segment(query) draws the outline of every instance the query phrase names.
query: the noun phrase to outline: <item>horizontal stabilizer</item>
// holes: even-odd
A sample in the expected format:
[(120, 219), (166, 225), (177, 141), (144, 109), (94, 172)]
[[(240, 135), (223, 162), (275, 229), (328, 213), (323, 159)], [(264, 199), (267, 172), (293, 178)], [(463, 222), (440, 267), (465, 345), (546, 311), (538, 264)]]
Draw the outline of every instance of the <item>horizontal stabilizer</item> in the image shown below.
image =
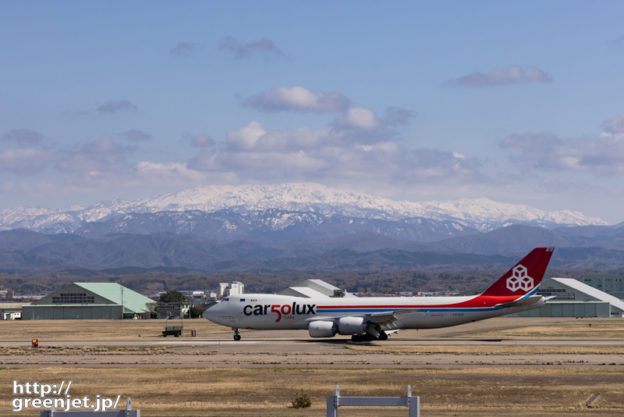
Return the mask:
[(534, 295), (529, 297), (515, 300), (511, 302), (499, 305), (499, 307), (508, 308), (512, 307), (527, 306), (535, 304), (545, 300), (543, 296), (539, 295)]

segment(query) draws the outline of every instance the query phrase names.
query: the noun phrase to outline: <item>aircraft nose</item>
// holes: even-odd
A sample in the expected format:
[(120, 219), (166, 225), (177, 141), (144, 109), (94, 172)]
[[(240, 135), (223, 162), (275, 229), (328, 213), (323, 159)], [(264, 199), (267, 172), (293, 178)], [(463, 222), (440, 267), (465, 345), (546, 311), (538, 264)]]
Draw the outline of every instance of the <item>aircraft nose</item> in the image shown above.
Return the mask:
[(203, 313), (203, 317), (217, 324), (228, 326), (236, 326), (237, 322), (237, 318), (235, 316), (235, 312), (232, 312), (230, 303), (226, 302), (217, 302), (217, 303), (207, 306)]
[(216, 307), (220, 304), (216, 302), (215, 303), (207, 305), (203, 313), (203, 317), (206, 319), (210, 320), (215, 318), (218, 308)]

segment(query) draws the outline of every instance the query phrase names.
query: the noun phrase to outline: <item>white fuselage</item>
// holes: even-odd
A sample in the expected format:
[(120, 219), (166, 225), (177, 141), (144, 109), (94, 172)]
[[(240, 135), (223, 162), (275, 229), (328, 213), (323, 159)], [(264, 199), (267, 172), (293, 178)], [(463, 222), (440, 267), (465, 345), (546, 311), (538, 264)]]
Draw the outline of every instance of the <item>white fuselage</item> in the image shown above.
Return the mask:
[(482, 302), (477, 296), (459, 297), (415, 297), (311, 298), (264, 294), (245, 294), (238, 296), (231, 296), (206, 310), (203, 317), (217, 323), (234, 328), (244, 328), (261, 330), (282, 329), (306, 329), (311, 321), (328, 320), (344, 317), (365, 315), (371, 317), (394, 313), (396, 318), (391, 325), (381, 325), (382, 330), (403, 329), (419, 329), (445, 327), (517, 312), (536, 307), (535, 302), (528, 305), (509, 307)]
[(536, 247), (479, 295), (452, 297), (336, 297), (317, 296), (311, 298), (266, 294), (244, 294), (231, 296), (205, 310), (204, 317), (214, 322), (234, 328), (234, 340), (240, 340), (239, 328), (260, 329), (307, 329), (311, 338), (331, 337), (336, 334), (351, 335), (353, 341), (384, 340), (388, 339), (388, 331), (400, 329), (417, 329), (446, 327), (522, 311), (543, 305), (545, 300), (542, 296), (536, 295), (553, 252), (552, 247)]

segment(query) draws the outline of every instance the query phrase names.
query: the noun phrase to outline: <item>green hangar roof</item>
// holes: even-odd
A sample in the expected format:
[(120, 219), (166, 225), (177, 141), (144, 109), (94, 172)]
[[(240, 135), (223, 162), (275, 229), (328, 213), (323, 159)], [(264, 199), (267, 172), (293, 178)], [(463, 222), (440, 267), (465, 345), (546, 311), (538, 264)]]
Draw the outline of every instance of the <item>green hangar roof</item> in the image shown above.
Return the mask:
[(75, 282), (48, 295), (39, 300), (32, 303), (33, 306), (75, 306), (80, 305), (84, 306), (95, 305), (123, 305), (124, 309), (124, 313), (150, 313), (150, 306), (154, 305), (155, 301), (137, 292), (116, 283), (82, 282)]
[(146, 313), (150, 311), (148, 304), (155, 304), (155, 301), (135, 291), (116, 283), (105, 283), (77, 282), (76, 285), (113, 302), (124, 306), (124, 310), (136, 313)]

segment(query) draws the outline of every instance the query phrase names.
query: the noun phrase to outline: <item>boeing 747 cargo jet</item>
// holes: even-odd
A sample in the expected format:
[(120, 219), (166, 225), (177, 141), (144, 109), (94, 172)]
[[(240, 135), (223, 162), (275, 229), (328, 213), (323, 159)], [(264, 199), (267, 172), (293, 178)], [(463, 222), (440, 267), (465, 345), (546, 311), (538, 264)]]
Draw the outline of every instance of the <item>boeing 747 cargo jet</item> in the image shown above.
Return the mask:
[(235, 340), (240, 340), (239, 328), (269, 330), (307, 329), (312, 338), (327, 338), (336, 335), (351, 335), (353, 341), (386, 340), (389, 333), (400, 329), (425, 329), (451, 326), (518, 312), (542, 306), (545, 300), (542, 296), (536, 294), (554, 249), (550, 247), (540, 247), (532, 251), (481, 294), (473, 296), (423, 297), (318, 297), (310, 298), (270, 294), (244, 294), (228, 297), (204, 311), (204, 317), (216, 323), (233, 328)]

